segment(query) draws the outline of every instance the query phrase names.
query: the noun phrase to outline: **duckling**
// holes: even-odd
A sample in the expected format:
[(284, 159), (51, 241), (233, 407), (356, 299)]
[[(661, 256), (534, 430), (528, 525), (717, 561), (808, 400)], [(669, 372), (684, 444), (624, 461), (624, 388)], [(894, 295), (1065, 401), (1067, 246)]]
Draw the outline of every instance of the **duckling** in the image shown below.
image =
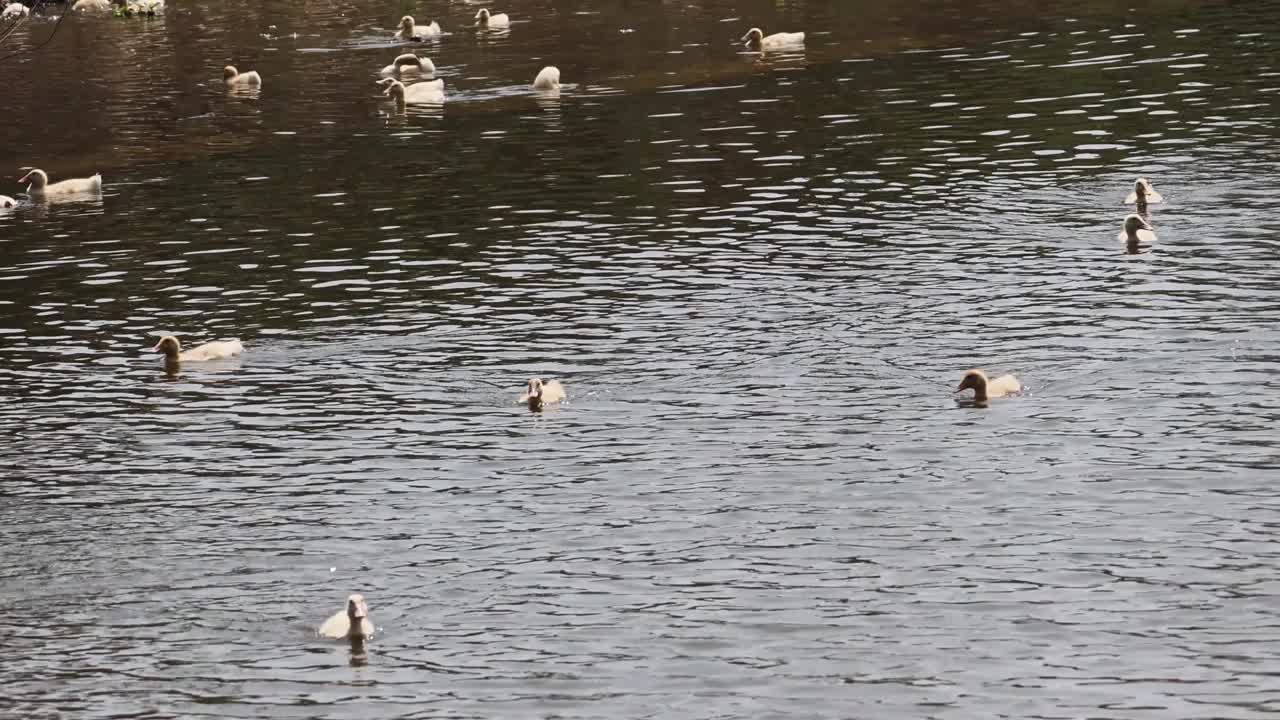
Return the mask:
[(32, 169), (17, 182), (22, 183), (31, 180), (26, 191), (34, 197), (51, 198), (72, 195), (101, 193), (102, 183), (101, 174), (95, 174), (86, 178), (74, 178), (60, 181), (52, 184), (48, 184), (48, 175), (41, 169)]
[(566, 395), (563, 385), (559, 381), (553, 380), (544, 381), (539, 378), (530, 378), (527, 383), (526, 392), (516, 400), (520, 403), (527, 403), (530, 411), (540, 411), (544, 405), (558, 403), (564, 400)]
[(434, 75), (436, 68), (433, 62), (428, 58), (418, 56), (412, 53), (405, 53), (396, 57), (392, 64), (386, 66), (380, 71), (380, 75), (387, 77), (399, 76), (407, 68), (415, 69), (423, 75)]
[(152, 352), (164, 354), (166, 362), (185, 362), (208, 361), (229, 358), (243, 353), (243, 347), (239, 340), (217, 341), (204, 344), (187, 351), (182, 351), (180, 341), (175, 336), (165, 336), (152, 348)]
[(1145, 211), (1148, 204), (1155, 204), (1163, 202), (1163, 198), (1152, 186), (1146, 178), (1138, 177), (1134, 184), (1134, 190), (1128, 194), (1125, 200), (1125, 204), (1136, 204), (1140, 212)]
[(328, 618), (318, 629), (318, 634), (324, 637), (338, 639), (342, 638), (361, 639), (371, 638), (374, 633), (374, 626), (369, 619), (367, 606), (362, 594), (352, 594), (347, 598), (346, 607)]
[(111, 0), (77, 0), (72, 6), (70, 10), (79, 12), (90, 11), (109, 11), (113, 8)]
[(434, 20), (423, 26), (417, 26), (412, 16), (406, 15), (400, 21), (395, 37), (401, 39), (421, 42), (442, 36), (442, 29)]
[(954, 392), (959, 393), (967, 389), (974, 389), (974, 403), (985, 404), (989, 398), (996, 398), (1021, 392), (1022, 387), (1017, 378), (1009, 374), (990, 380), (982, 369), (971, 369), (965, 373), (959, 385)]
[(476, 24), (490, 28), (507, 28), (510, 23), (508, 15), (504, 13), (491, 15), (489, 10), (482, 8), (475, 15)]
[(760, 28), (751, 28), (742, 39), (750, 47), (756, 47), (761, 51), (768, 51), (799, 48), (804, 46), (805, 32), (788, 33), (784, 32), (765, 36)]
[(262, 83), (261, 77), (256, 71), (240, 72), (233, 65), (228, 65), (224, 67), (224, 82), (229, 86), (241, 86), (260, 87)]
[(1129, 214), (1124, 219), (1122, 232), (1116, 237), (1125, 242), (1134, 247), (1140, 242), (1152, 242), (1157, 239), (1153, 229), (1144, 218), (1137, 214)]
[(13, 20), (19, 18), (29, 16), (29, 8), (21, 2), (13, 2), (5, 5), (2, 12), (0, 12), (0, 19), (7, 20)]
[(442, 78), (413, 84), (407, 86), (397, 80), (390, 78), (385, 78), (377, 83), (385, 88), (383, 94), (394, 98), (398, 105), (413, 104), (430, 104), (439, 105), (445, 103), (444, 82)]
[(537, 75), (533, 83), (533, 88), (539, 90), (558, 90), (560, 87), (560, 72), (556, 66), (546, 66)]

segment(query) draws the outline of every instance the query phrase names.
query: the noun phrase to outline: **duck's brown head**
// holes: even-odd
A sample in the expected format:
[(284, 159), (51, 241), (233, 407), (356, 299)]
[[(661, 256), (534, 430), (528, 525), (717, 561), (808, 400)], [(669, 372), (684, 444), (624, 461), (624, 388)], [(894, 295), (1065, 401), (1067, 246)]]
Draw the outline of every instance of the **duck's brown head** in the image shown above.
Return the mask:
[(543, 405), (543, 381), (539, 378), (532, 378), (527, 381), (526, 392), (519, 399), (520, 402), (526, 402), (531, 410), (540, 410)]
[(387, 96), (393, 96), (399, 100), (403, 100), (405, 95), (405, 86), (400, 81), (390, 78), (386, 78), (378, 82), (385, 88), (383, 94)]
[(369, 617), (368, 614), (367, 606), (363, 597), (361, 594), (351, 594), (347, 600), (347, 615), (356, 625), (355, 621)]
[(960, 383), (954, 392), (958, 393), (968, 389), (973, 389), (977, 395), (985, 394), (988, 381), (987, 375), (981, 369), (971, 369), (965, 373)]
[(180, 341), (174, 336), (164, 336), (159, 341), (152, 349), (152, 352), (163, 353), (169, 359), (173, 359), (177, 357), (181, 350)]
[(751, 28), (742, 38), (742, 40), (749, 44), (761, 42), (764, 36), (762, 30), (758, 28)]
[(399, 24), (399, 29), (406, 35), (412, 34), (415, 26), (415, 19), (411, 16), (407, 15), (402, 17)]
[(1124, 231), (1129, 237), (1134, 237), (1139, 230), (1145, 230), (1152, 231), (1153, 229), (1144, 218), (1135, 213), (1127, 215), (1124, 222)]

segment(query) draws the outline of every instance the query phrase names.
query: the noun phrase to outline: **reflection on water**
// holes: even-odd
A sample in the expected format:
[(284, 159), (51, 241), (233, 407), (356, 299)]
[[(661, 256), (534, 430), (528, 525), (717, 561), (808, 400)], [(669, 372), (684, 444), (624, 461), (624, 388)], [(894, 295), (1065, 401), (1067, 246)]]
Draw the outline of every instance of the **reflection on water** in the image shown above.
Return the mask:
[[(154, 21), (71, 16), (43, 50), (9, 59), (0, 191), (23, 201), (0, 217), (0, 541), (0, 630), (8, 638), (2, 715), (325, 718), (454, 716), (693, 717), (1260, 717), (1275, 715), (1275, 425), (1280, 413), (1273, 192), (1275, 14), (1269, 7), (1186, 2), (968, 3), (513, 1), (508, 33), (476, 32), (474, 2), (411, 8), (445, 27), (439, 42), (401, 45), (390, 36), (407, 5), (237, 1), (176, 4)], [(447, 107), (399, 114), (372, 84), (398, 53), (427, 54), (450, 93)], [(377, 607), (378, 635), (363, 648), (316, 639), (314, 629), (337, 600), (359, 590)], [(103, 197), (87, 203), (33, 202), (11, 181), (36, 164), (58, 178), (104, 173)], [(190, 342), (239, 337), (247, 353), (237, 360), (167, 369), (148, 349), (163, 332)], [(1132, 256), (1118, 237), (1135, 177), (1149, 176), (1166, 200), (1146, 212), (1159, 237)], [(1027, 391), (973, 408), (950, 393), (967, 368), (1018, 375)], [(807, 32), (803, 53), (746, 53), (739, 39), (749, 26)], [(564, 379), (571, 402), (536, 415), (514, 401), (530, 376)], [(220, 69), (229, 62), (264, 75), (260, 94), (228, 93)], [(27, 48), (49, 36), (56, 13), (39, 13), (4, 46)], [(560, 95), (536, 94), (529, 83), (548, 64), (564, 72)]]

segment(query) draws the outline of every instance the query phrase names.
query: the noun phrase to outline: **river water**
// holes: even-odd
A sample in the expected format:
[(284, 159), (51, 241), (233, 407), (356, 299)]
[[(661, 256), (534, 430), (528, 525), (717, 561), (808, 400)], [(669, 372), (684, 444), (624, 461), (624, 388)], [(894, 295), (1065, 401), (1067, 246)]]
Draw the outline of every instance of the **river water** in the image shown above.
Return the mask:
[[(1280, 711), (1280, 498), (1275, 426), (1280, 414), (1280, 268), (1276, 141), (1280, 7), (1273, 3), (985, 2), (510, 0), (508, 33), (475, 33), (475, 3), (176, 2), (156, 20), (69, 16), (43, 49), (57, 13), (39, 14), (6, 41), (0, 191), (23, 202), (0, 216), (0, 626), (3, 641), (1, 716), (19, 718), (1268, 718)], [(449, 34), (424, 48), (446, 81), (446, 106), (398, 113), (372, 82), (400, 48), (389, 35), (403, 12), (436, 19)], [(148, 348), (165, 332), (190, 342), (239, 337), (244, 357), (166, 372)], [(103, 198), (55, 204), (29, 202), (15, 180), (33, 165), (57, 178), (103, 172)], [(363, 651), (315, 637), (316, 625), (362, 591), (379, 632)], [(1136, 176), (1148, 176), (1167, 201), (1149, 211), (1158, 239), (1130, 255), (1117, 237)], [(1029, 391), (979, 409), (955, 401), (950, 389), (973, 366), (1018, 374)], [(737, 39), (751, 26), (809, 32), (803, 53), (746, 54)], [(531, 375), (563, 379), (571, 402), (535, 415), (514, 400)], [(264, 75), (261, 93), (226, 93), (220, 76), (227, 62)], [(534, 96), (527, 84), (548, 63), (563, 71), (560, 96)]]

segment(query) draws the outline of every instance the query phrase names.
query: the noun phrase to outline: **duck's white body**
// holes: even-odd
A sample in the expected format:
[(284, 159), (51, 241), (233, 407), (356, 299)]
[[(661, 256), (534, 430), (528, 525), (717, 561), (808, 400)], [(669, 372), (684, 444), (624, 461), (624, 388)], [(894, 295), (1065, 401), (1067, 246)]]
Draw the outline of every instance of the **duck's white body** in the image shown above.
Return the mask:
[(1019, 393), (1023, 390), (1020, 382), (1015, 376), (1008, 374), (990, 380), (985, 372), (979, 369), (973, 369), (966, 372), (955, 392), (961, 392), (966, 389), (974, 389), (974, 401), (978, 403), (985, 403), (988, 399), (1002, 397)]
[(556, 90), (560, 88), (560, 72), (556, 66), (547, 66), (540, 71), (533, 82), (533, 88), (540, 90)]
[(125, 13), (129, 15), (137, 15), (154, 16), (162, 13), (165, 6), (165, 0), (128, 0), (125, 6)]
[(29, 15), (29, 9), (23, 4), (18, 2), (14, 2), (6, 5), (0, 14), (0, 18), (9, 20)]
[(368, 617), (367, 607), (362, 596), (358, 594), (354, 594), (348, 597), (347, 603), (343, 610), (338, 612), (326, 619), (318, 629), (318, 634), (324, 637), (337, 639), (344, 638), (352, 638), (365, 639), (372, 637), (375, 629)]
[(20, 183), (30, 181), (27, 192), (34, 197), (53, 198), (74, 195), (97, 194), (101, 192), (102, 183), (101, 174), (96, 174), (86, 178), (73, 178), (49, 184), (47, 175), (43, 170), (33, 169), (20, 179)]
[(151, 351), (164, 353), (167, 360), (183, 362), (198, 362), (225, 359), (240, 355), (244, 352), (243, 346), (239, 340), (219, 341), (210, 342), (182, 352), (180, 341), (175, 336), (163, 336)]
[(224, 69), (224, 81), (228, 86), (251, 87), (261, 87), (262, 83), (261, 77), (256, 71), (240, 72), (233, 66), (227, 65)]
[(407, 70), (414, 70), (424, 75), (434, 75), (436, 68), (433, 62), (428, 58), (418, 56), (412, 53), (406, 53), (396, 57), (392, 64), (386, 66), (379, 72), (382, 77), (399, 77)]
[(768, 51), (803, 48), (805, 39), (805, 32), (786, 33), (788, 32), (777, 33), (765, 36), (759, 28), (752, 28), (742, 39), (750, 46), (756, 47), (762, 51)]
[(395, 35), (397, 38), (419, 42), (430, 40), (440, 37), (443, 33), (442, 29), (437, 22), (432, 21), (425, 25), (417, 25), (412, 16), (404, 16)]
[(444, 104), (445, 100), (444, 83), (443, 79), (438, 79), (416, 83), (411, 85), (405, 85), (399, 81), (388, 78), (380, 82), (385, 86), (384, 95), (391, 96), (401, 103), (406, 104), (432, 104), (437, 105)]
[(507, 28), (510, 24), (509, 16), (505, 13), (495, 14), (490, 14), (489, 10), (485, 9), (481, 9), (476, 16), (476, 21), (480, 26), (495, 29)]
[(1131, 214), (1125, 217), (1122, 230), (1116, 238), (1131, 244), (1142, 242), (1153, 242), (1157, 239), (1153, 229), (1139, 214)]
[(17, 202), (14, 198), (4, 195), (0, 195), (0, 209), (10, 209), (16, 207)]
[(73, 11), (107, 11), (111, 10), (111, 4), (110, 0), (77, 0), (70, 9)]
[(1146, 178), (1138, 178), (1135, 182), (1134, 190), (1129, 193), (1125, 200), (1125, 204), (1135, 204), (1142, 206), (1149, 204), (1163, 203), (1163, 196), (1155, 190)]

